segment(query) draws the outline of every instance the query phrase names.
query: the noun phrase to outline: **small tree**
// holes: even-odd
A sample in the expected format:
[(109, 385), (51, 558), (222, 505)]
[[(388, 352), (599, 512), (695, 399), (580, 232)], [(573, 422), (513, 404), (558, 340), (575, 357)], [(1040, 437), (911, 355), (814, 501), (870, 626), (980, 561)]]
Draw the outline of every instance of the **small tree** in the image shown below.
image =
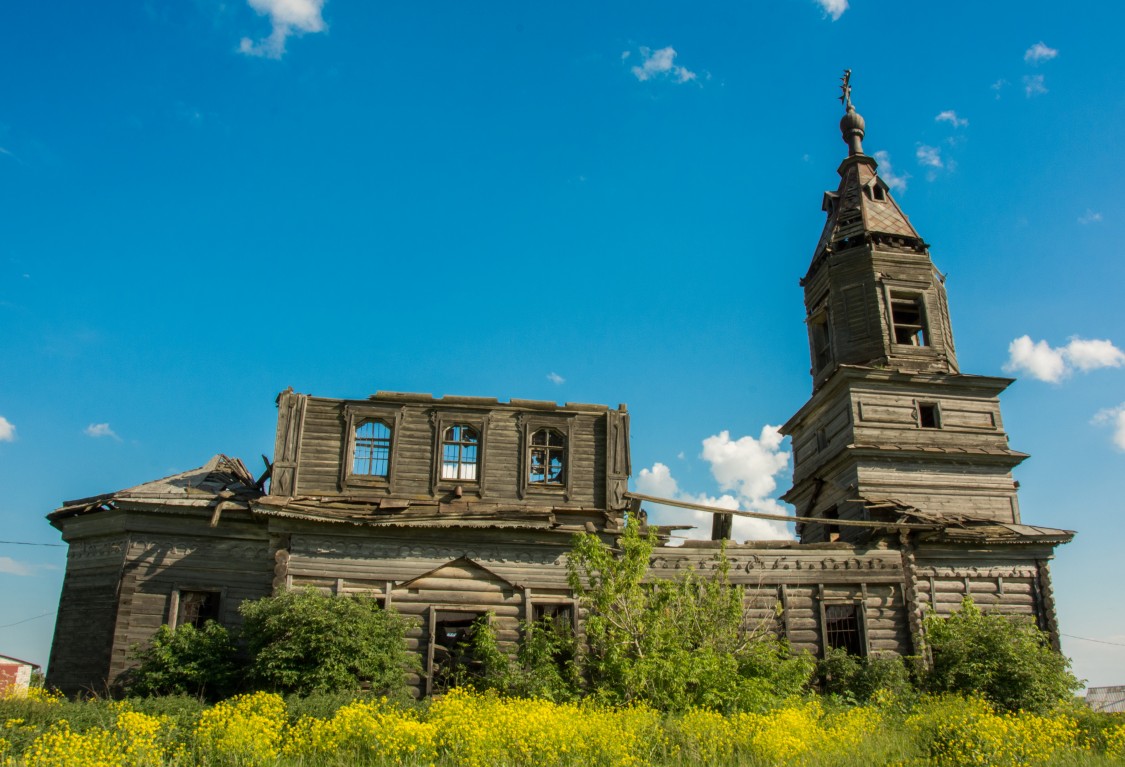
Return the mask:
[(983, 614), (970, 597), (965, 597), (960, 609), (947, 618), (928, 616), (925, 623), (928, 640), (933, 653), (933, 666), (926, 676), (926, 687), (932, 692), (978, 693), (1001, 708), (1011, 711), (1024, 710), (1043, 712), (1070, 697), (1081, 684), (1070, 671), (1070, 660), (1050, 647), (1048, 636), (1027, 619), (997, 614)]
[(258, 682), (272, 690), (306, 695), (316, 692), (337, 692), (367, 687), (376, 692), (399, 694), (405, 689), (405, 672), (417, 664), (416, 658), (405, 649), (405, 621), (396, 613), (381, 609), (373, 598), (365, 596), (327, 596), (310, 588), (245, 602), (239, 608), (244, 618), (243, 636), (252, 659), (251, 672)]
[(803, 689), (815, 666), (807, 657), (790, 657), (787, 646), (765, 627), (750, 622), (744, 607), (744, 589), (730, 584), (726, 552), (720, 552), (712, 575), (707, 578), (689, 570), (673, 580), (645, 580), (656, 535), (642, 536), (635, 521), (629, 520), (616, 553), (593, 534), (577, 535), (569, 560), (570, 584), (588, 613), (585, 624), (586, 641), (580, 659), (590, 692), (614, 702), (644, 701), (658, 707), (679, 711), (697, 705), (725, 710), (755, 708)]
[(232, 692), (238, 670), (235, 648), (227, 629), (213, 621), (207, 621), (201, 630), (188, 623), (173, 630), (167, 625), (161, 626), (145, 648), (134, 647), (130, 655), (141, 663), (126, 674), (124, 685), (127, 694), (146, 696), (185, 694), (200, 698), (217, 699)]

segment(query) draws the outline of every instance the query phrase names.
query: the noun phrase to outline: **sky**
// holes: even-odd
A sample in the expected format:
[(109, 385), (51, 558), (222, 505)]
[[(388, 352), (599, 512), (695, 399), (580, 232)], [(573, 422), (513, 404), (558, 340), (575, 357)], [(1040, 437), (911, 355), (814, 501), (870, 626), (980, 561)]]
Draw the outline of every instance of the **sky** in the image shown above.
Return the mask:
[[(1090, 685), (1125, 684), (1125, 598), (1120, 561), (1125, 459), (1125, 341), (1120, 292), (1125, 280), (1125, 71), (1119, 51), (1125, 4), (1099, 2), (906, 3), (875, 0), (779, 0), (767, 3), (576, 2), (563, 4), (274, 0), (8, 3), (0, 27), (0, 535), (0, 653), (46, 664), (66, 552), (44, 516), (66, 500), (111, 491), (202, 465), (216, 452), (241, 457), (256, 472), (272, 449), (279, 390), (357, 399), (382, 390), (629, 405), (635, 490), (760, 510), (779, 510), (793, 470), (788, 442), (776, 431), (812, 392), (800, 279), (823, 227), (822, 192), (836, 187), (846, 147), (839, 134), (838, 77), (851, 68), (853, 102), (868, 124), (864, 146), (945, 273), (962, 372), (1017, 378), (1001, 400), (1011, 446), (1032, 456), (1016, 470), (1024, 522), (1079, 531), (1051, 565), (1065, 652)], [(778, 537), (787, 526), (739, 521), (737, 536)], [(660, 522), (694, 520), (655, 510)]]

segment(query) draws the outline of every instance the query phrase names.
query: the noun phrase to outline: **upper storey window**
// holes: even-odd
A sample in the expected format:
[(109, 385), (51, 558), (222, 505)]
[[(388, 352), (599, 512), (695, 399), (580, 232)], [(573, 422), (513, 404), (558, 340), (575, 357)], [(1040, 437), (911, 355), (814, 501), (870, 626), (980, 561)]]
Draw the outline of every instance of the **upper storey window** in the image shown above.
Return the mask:
[(895, 344), (924, 347), (930, 345), (929, 333), (926, 324), (922, 294), (891, 290), (890, 295), (891, 316), (893, 340)]
[(355, 428), (352, 474), (356, 475), (387, 478), (389, 474), (392, 437), (392, 429), (381, 420), (363, 420)]
[(441, 479), (474, 482), (478, 480), (480, 436), (477, 430), (467, 425), (459, 424), (448, 427), (444, 430), (441, 449), (442, 449)]
[(542, 428), (532, 434), (529, 447), (529, 466), (528, 483), (534, 485), (564, 485), (566, 473), (566, 439), (560, 432), (549, 428)]

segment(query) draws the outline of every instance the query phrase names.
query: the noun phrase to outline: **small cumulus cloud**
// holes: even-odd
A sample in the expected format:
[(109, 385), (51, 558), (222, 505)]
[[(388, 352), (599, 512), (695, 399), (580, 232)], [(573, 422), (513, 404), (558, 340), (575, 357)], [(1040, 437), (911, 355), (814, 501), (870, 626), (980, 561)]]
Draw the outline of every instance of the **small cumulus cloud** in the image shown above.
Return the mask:
[(1071, 338), (1066, 346), (1053, 348), (1044, 340), (1033, 342), (1029, 336), (1025, 335), (1012, 341), (1009, 347), (1009, 359), (1004, 366), (1005, 371), (1013, 373), (1024, 372), (1041, 381), (1058, 383), (1076, 371), (1087, 372), (1097, 369), (1111, 367), (1117, 368), (1125, 365), (1125, 354), (1109, 340)]
[(19, 576), (32, 576), (38, 571), (59, 569), (54, 565), (45, 563), (34, 564), (23, 562), (6, 556), (0, 556), (0, 573)]
[(907, 182), (910, 177), (909, 173), (897, 174), (894, 170), (889, 155), (885, 150), (875, 151), (874, 156), (880, 168), (878, 175), (893, 190), (897, 192), (904, 192), (907, 187)]
[(1095, 425), (1110, 425), (1113, 432), (1112, 438), (1115, 445), (1120, 450), (1125, 451), (1125, 403), (1113, 408), (1103, 409), (1096, 414), (1092, 420)]
[(322, 16), (322, 11), (325, 0), (247, 0), (248, 4), (260, 15), (269, 17), (272, 28), (271, 35), (256, 42), (247, 37), (241, 39), (238, 51), (246, 55), (276, 59), (280, 59), (285, 53), (287, 39), (294, 34), (317, 33), (326, 30), (326, 25)]
[(553, 371), (548, 373), (546, 377), (551, 383), (558, 385), (565, 383), (565, 378)]
[[(643, 46), (639, 48), (641, 57), (641, 64), (631, 67), (631, 71), (638, 80), (643, 82), (653, 79), (668, 79), (678, 83), (685, 83), (697, 79), (697, 74), (680, 65), (674, 64), (677, 53), (673, 47), (669, 46), (655, 51)], [(625, 51), (622, 56), (623, 61), (628, 57), (629, 51)]]
[(1028, 48), (1024, 55), (1025, 62), (1035, 65), (1056, 58), (1059, 50), (1051, 48), (1040, 41)]
[(1084, 225), (1101, 222), (1104, 219), (1101, 213), (1087, 209), (1085, 213), (1077, 219), (1078, 223)]
[(2, 416), (0, 416), (0, 442), (13, 442), (16, 438), (16, 426)]
[(0, 573), (19, 576), (31, 576), (34, 570), (31, 566), (6, 556), (0, 556)]
[[(787, 509), (771, 495), (777, 490), (777, 478), (789, 465), (790, 452), (782, 449), (783, 438), (778, 427), (766, 425), (757, 438), (748, 435), (734, 440), (727, 430), (703, 440), (701, 458), (709, 464), (712, 475), (719, 485), (720, 494), (690, 493), (682, 491), (667, 465), (657, 462), (649, 469), (642, 469), (637, 479), (637, 489), (643, 494), (731, 510), (739, 509), (767, 514), (790, 515)], [(692, 524), (696, 527), (687, 535), (694, 538), (709, 538), (713, 516), (710, 512), (685, 510), (659, 504), (651, 507), (654, 524)], [(758, 539), (792, 539), (785, 522), (735, 516), (732, 536), (739, 540)]]
[(990, 87), (996, 94), (995, 98), (998, 100), (1001, 98), (1001, 91), (1010, 83), (1005, 79), (1001, 78), (994, 82)]
[(916, 151), (916, 158), (920, 164), (927, 167), (938, 168), (944, 168), (940, 148), (926, 145), (919, 145)]
[(959, 117), (955, 111), (951, 110), (946, 110), (941, 112), (935, 117), (935, 121), (940, 122), (948, 122), (955, 128), (959, 128), (967, 126), (969, 123), (968, 119)]
[(1023, 77), (1023, 81), (1025, 94), (1028, 98), (1038, 95), (1044, 94), (1049, 91), (1045, 86), (1045, 79), (1043, 75), (1029, 75)]
[(821, 8), (824, 13), (825, 17), (830, 17), (833, 21), (838, 20), (849, 7), (848, 0), (815, 0), (816, 4)]
[(120, 437), (114, 432), (108, 423), (89, 424), (83, 432), (88, 436), (94, 438), (99, 438), (108, 437), (120, 441)]

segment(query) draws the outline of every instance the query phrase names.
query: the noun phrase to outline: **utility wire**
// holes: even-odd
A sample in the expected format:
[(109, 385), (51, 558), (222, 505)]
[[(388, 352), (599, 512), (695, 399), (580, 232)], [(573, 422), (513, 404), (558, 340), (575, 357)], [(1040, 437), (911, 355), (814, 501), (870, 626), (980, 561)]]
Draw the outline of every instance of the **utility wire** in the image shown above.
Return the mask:
[(66, 544), (50, 543), (28, 542), (0, 540), (0, 544), (15, 545), (37, 546), (58, 547), (64, 546)]
[(12, 627), (18, 625), (50, 615), (54, 614), (54, 611), (50, 611), (45, 613), (18, 621), (17, 622), (3, 625), (0, 625), (0, 629)]
[(1083, 637), (1062, 633), (1060, 635), (1070, 638), (1109, 645), (1125, 647), (1125, 643), (1115, 642), (1104, 640)]

